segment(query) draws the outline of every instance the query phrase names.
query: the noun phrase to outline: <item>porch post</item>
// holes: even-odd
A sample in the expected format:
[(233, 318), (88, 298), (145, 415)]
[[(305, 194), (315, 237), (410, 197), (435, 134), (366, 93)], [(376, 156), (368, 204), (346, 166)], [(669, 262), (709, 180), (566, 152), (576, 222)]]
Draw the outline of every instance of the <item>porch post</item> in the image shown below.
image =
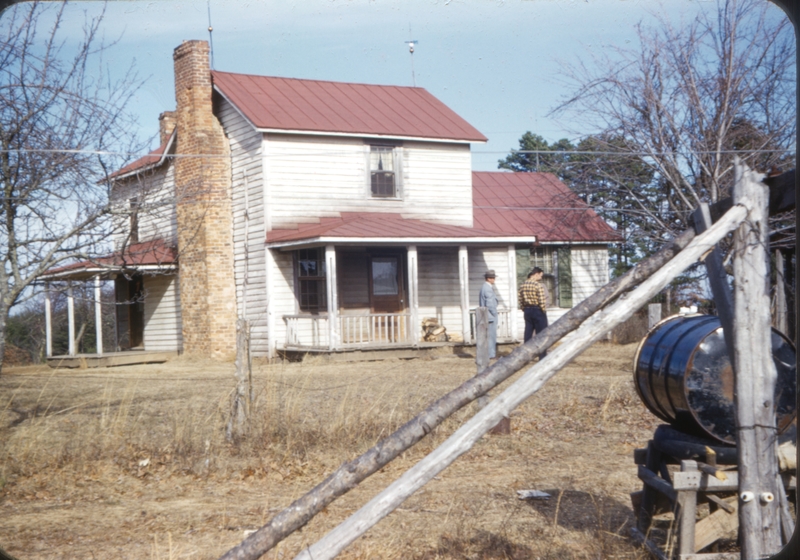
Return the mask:
[(334, 245), (326, 245), (325, 249), (326, 269), (327, 307), (328, 312), (329, 334), (329, 349), (332, 351), (339, 347), (338, 303), (336, 265), (336, 253)]
[(508, 332), (513, 341), (518, 341), (517, 318), (517, 287), (516, 264), (516, 250), (515, 245), (511, 244), (508, 247), (508, 267), (509, 289), (509, 301)]
[(467, 246), (461, 245), (459, 248), (459, 279), (463, 338), (465, 343), (471, 343), (470, 328), (469, 301), (469, 280), (468, 253)]
[(275, 357), (277, 345), (276, 334), (275, 300), (274, 279), (276, 266), (274, 256), (271, 249), (265, 248), (265, 287), (267, 298), (266, 311), (267, 333), (267, 356), (270, 360)]
[(103, 354), (102, 325), (101, 289), (100, 277), (98, 274), (94, 279), (95, 312), (96, 332), (96, 353), (99, 355)]
[(69, 342), (68, 349), (68, 354), (73, 357), (76, 353), (75, 342), (74, 302), (72, 283), (68, 281), (67, 293), (68, 315), (68, 338)]
[(408, 330), (408, 335), (410, 336), (412, 345), (417, 348), (420, 337), (419, 307), (418, 296), (418, 260), (417, 247), (411, 244), (407, 249), (408, 287), (408, 304), (410, 312), (410, 326)]
[(46, 357), (52, 357), (52, 328), (51, 305), (51, 285), (47, 281), (45, 289), (45, 304), (46, 350)]

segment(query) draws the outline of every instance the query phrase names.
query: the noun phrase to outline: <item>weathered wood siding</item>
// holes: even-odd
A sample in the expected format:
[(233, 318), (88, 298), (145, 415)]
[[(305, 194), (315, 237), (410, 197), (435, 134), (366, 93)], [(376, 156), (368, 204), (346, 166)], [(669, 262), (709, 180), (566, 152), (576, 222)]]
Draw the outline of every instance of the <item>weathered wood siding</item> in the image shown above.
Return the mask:
[(262, 147), (263, 135), (254, 129), (227, 101), (222, 100), (219, 105), (218, 116), (230, 141), (231, 155), (234, 258), (234, 272), (236, 285), (237, 315), (249, 320), (251, 332), (251, 351), (254, 356), (267, 356), (269, 340), (267, 308), (269, 299), (267, 294), (265, 239), (266, 234)]
[(494, 286), (498, 299), (498, 307), (510, 307), (512, 303), (509, 298), (511, 283), (516, 283), (515, 277), (509, 278), (508, 267), (508, 253), (506, 245), (501, 247), (475, 248), (469, 248), (469, 288), (470, 308), (477, 307), (480, 289), (485, 281), (484, 275), (487, 270), (493, 269), (497, 275)]
[(145, 323), (144, 332), (144, 346), (146, 351), (182, 351), (182, 325), (179, 292), (179, 283), (176, 275), (160, 275), (156, 276), (144, 276), (144, 283), (145, 296), (144, 305)]
[[(274, 263), (270, 272), (272, 279), (272, 291), (269, 295), (269, 313), (273, 316), (275, 348), (280, 349), (284, 348), (286, 339), (286, 323), (282, 317), (299, 313), (298, 305), (294, 290), (294, 268), (292, 252), (284, 252), (276, 250), (271, 250)], [(301, 324), (310, 327), (310, 323), (305, 321)], [(308, 333), (302, 333), (306, 336), (310, 336), (310, 328)]]
[(608, 253), (607, 246), (603, 245), (591, 246), (573, 246), (571, 250), (572, 290), (573, 306), (577, 305), (598, 290), (609, 281)]
[(177, 219), (174, 183), (174, 167), (169, 159), (164, 165), (157, 169), (115, 183), (111, 198), (113, 210), (115, 214), (114, 220), (115, 230), (115, 250), (119, 250), (123, 244), (130, 244), (130, 199), (135, 198), (139, 201), (138, 220), (138, 240), (142, 242), (162, 238), (171, 243), (177, 243)]
[(399, 199), (373, 198), (370, 194), (367, 166), (369, 146), (361, 139), (266, 134), (264, 144), (269, 213), (268, 227), (279, 228), (302, 222), (316, 223), (321, 217), (338, 217), (341, 212), (381, 212), (402, 213), (404, 217), (434, 220), (438, 222), (472, 227), (471, 157), (468, 145), (407, 142), (401, 147), (402, 173)]
[[(457, 334), (463, 336), (459, 285), (458, 247), (418, 247), (418, 297), (419, 311), (418, 316), (420, 320), (430, 317), (438, 319), (439, 323), (446, 328), (448, 334)], [(416, 326), (421, 329), (421, 324)]]

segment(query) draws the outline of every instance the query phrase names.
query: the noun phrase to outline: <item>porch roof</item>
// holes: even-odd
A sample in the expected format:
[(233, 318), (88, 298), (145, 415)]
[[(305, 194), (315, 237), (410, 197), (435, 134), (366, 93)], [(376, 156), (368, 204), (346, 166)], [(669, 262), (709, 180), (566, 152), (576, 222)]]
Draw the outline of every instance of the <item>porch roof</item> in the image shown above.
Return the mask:
[(163, 239), (158, 239), (130, 245), (122, 251), (94, 259), (76, 262), (60, 267), (50, 269), (40, 276), (39, 280), (86, 280), (98, 275), (106, 275), (126, 270), (134, 270), (153, 273), (170, 271), (176, 269), (177, 259), (177, 249), (169, 244)]
[(167, 141), (154, 150), (109, 175), (111, 179), (118, 180), (129, 176), (134, 175), (159, 166), (165, 161), (168, 154), (173, 150), (178, 129), (174, 129)]
[(535, 233), (541, 243), (555, 242), (566, 243), (605, 243), (622, 241), (620, 235), (612, 228), (590, 207), (553, 174), (534, 172), (473, 172), (473, 212), (475, 227), (504, 232), (510, 235)]
[(524, 234), (512, 234), (484, 229), (433, 223), (417, 219), (405, 218), (399, 213), (353, 212), (342, 212), (339, 217), (321, 218), (318, 223), (298, 224), (295, 228), (271, 230), (267, 235), (267, 246), (273, 248), (330, 243), (386, 244), (391, 243), (405, 244), (478, 243), (536, 243), (536, 236), (530, 233)]

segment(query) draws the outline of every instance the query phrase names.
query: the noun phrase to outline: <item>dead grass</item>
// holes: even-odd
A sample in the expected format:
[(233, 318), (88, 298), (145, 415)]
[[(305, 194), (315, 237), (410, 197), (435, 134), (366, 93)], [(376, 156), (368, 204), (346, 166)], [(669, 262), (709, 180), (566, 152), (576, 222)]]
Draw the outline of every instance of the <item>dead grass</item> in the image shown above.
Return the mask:
[[(432, 400), (475, 374), (474, 361), (455, 357), (342, 364), (311, 360), (302, 363), (254, 364), (255, 396), (250, 433), (235, 446), (223, 439), (233, 381), (233, 365), (181, 357), (167, 364), (92, 370), (54, 370), (31, 366), (4, 369), (0, 382), (0, 498), (0, 546), (23, 559), (90, 558), (215, 559), (325, 477), (343, 461), (356, 456), (401, 425)], [(640, 488), (632, 458), (633, 448), (645, 445), (657, 423), (635, 396), (630, 369), (634, 347), (598, 344), (574, 361), (512, 415), (512, 435), (488, 437), (341, 554), (347, 559), (544, 559), (646, 558), (628, 537), (632, 520), (628, 494)], [(289, 558), (324, 534), (443, 441), (472, 412), (461, 411), (413, 449), (331, 506), (302, 530), (271, 551), (265, 558)], [(519, 501), (515, 490), (538, 489), (553, 495), (549, 501)]]

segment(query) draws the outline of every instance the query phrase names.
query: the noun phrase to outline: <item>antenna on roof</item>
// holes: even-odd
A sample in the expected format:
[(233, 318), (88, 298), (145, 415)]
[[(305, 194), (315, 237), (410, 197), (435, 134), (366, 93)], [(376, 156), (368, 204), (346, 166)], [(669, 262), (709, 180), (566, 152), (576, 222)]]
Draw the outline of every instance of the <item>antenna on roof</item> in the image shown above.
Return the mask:
[[(411, 57), (412, 81), (413, 86), (416, 87), (415, 78), (414, 68), (413, 55), (415, 49), (415, 45), (419, 42), (416, 40), (411, 40), (404, 42), (409, 46), (409, 50)], [(410, 36), (413, 36), (411, 32), (411, 26), (409, 23), (409, 32)]]
[(210, 65), (211, 69), (214, 69), (214, 60), (213, 55), (214, 51), (213, 46), (213, 39), (212, 35), (213, 29), (211, 22), (210, 0), (208, 0), (207, 4), (208, 12), (208, 29), (209, 35), (210, 57)]

